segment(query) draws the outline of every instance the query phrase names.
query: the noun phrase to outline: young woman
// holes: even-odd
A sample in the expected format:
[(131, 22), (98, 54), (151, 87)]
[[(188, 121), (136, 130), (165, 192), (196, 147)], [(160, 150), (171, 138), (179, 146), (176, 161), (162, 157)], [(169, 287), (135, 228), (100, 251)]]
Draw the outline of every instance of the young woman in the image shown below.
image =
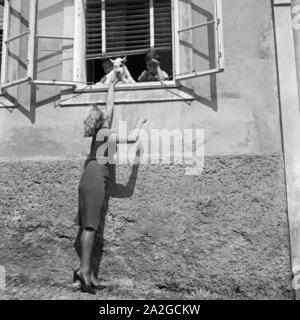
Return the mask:
[(84, 121), (84, 137), (92, 137), (91, 147), (89, 156), (86, 161), (84, 171), (81, 177), (79, 185), (79, 207), (77, 219), (78, 224), (82, 230), (80, 241), (80, 256), (81, 264), (80, 269), (74, 271), (73, 278), (74, 282), (79, 281), (81, 285), (81, 291), (94, 294), (97, 283), (92, 267), (92, 260), (95, 236), (104, 220), (103, 206), (105, 199), (106, 186), (109, 176), (107, 161), (96, 157), (97, 150), (105, 145), (112, 145), (113, 149), (115, 143), (133, 143), (137, 141), (139, 136), (140, 130), (146, 119), (137, 120), (136, 128), (129, 133), (128, 136), (120, 136), (110, 129), (113, 115), (114, 102), (113, 98), (115, 85), (118, 80), (117, 72), (115, 72), (109, 84), (106, 106), (105, 112), (101, 110), (95, 105), (90, 108)]

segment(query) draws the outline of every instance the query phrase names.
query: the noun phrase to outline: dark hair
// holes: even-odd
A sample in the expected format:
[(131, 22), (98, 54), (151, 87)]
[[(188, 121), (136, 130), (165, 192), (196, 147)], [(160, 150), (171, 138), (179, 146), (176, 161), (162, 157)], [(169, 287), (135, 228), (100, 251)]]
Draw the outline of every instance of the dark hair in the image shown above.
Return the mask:
[(112, 64), (112, 63), (109, 58), (103, 58), (101, 61), (102, 65), (103, 64), (109, 63)]
[(154, 59), (160, 62), (160, 56), (155, 50), (151, 50), (145, 57), (145, 62), (150, 61), (153, 59)]

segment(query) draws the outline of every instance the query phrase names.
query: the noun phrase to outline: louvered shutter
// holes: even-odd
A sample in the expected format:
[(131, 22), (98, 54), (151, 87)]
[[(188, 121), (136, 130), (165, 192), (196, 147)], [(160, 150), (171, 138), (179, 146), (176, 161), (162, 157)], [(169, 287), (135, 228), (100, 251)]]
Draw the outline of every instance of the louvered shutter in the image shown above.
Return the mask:
[(154, 44), (155, 48), (166, 49), (172, 49), (172, 16), (171, 0), (154, 0), (154, 31), (155, 37)]
[[(171, 0), (101, 0), (87, 0), (86, 15), (86, 30), (87, 34), (86, 49), (86, 55), (88, 60), (100, 58), (104, 56), (114, 56), (140, 54), (148, 52), (151, 46), (162, 49), (171, 49), (172, 45), (172, 29)], [(151, 35), (153, 35), (154, 38), (151, 44)], [(152, 17), (153, 24), (149, 23)], [(153, 11), (153, 17), (150, 16)]]
[(149, 1), (131, 0), (122, 1), (118, 0), (106, 1), (106, 40), (107, 52), (110, 54), (115, 54), (120, 55), (125, 54), (136, 53), (136, 51), (141, 51), (143, 52), (148, 50), (150, 46), (150, 20)]
[(101, 6), (101, 0), (87, 0), (86, 7), (86, 55), (87, 59), (93, 59), (102, 55), (102, 37)]

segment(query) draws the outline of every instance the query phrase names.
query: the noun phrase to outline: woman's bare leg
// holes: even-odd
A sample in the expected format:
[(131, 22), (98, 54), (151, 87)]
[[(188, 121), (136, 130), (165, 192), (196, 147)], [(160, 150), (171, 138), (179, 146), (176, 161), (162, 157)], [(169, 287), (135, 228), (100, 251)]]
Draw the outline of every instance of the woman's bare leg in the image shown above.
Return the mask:
[[(95, 270), (93, 268), (96, 265), (93, 265), (91, 275), (91, 283), (96, 287), (100, 286), (100, 284), (97, 279)], [(99, 243), (95, 241), (94, 244), (93, 253), (92, 253), (94, 258), (98, 256), (99, 256), (98, 250), (100, 249), (96, 246), (98, 245), (99, 247)], [(103, 239), (101, 239), (100, 247), (102, 248), (102, 245)], [(95, 260), (96, 264), (100, 262)]]
[(89, 285), (91, 284), (92, 263), (92, 257), (94, 242), (96, 230), (85, 228), (82, 233), (80, 241), (81, 243), (81, 271), (88, 286)]
[(98, 287), (100, 285), (97, 278), (96, 277), (94, 272), (92, 270), (91, 277), (91, 284), (96, 287)]

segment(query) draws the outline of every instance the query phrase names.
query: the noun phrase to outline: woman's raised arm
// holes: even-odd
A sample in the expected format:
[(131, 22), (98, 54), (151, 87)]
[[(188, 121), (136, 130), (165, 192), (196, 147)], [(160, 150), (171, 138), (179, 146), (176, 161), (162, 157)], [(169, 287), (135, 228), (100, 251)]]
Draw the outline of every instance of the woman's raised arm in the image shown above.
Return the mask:
[(142, 126), (147, 122), (147, 119), (145, 118), (141, 118), (137, 120), (135, 127), (133, 130), (131, 130), (127, 136), (121, 135), (120, 134), (116, 135), (117, 143), (121, 144), (124, 143), (135, 143), (138, 139), (139, 138)]
[(110, 126), (111, 126), (112, 116), (113, 118), (114, 104), (114, 93), (115, 85), (117, 81), (117, 78), (114, 72), (112, 76), (111, 76), (109, 84), (107, 97), (106, 102), (106, 107), (105, 109), (107, 114), (107, 118)]
[(144, 118), (138, 120), (134, 129), (130, 131), (127, 135), (122, 135), (118, 133), (114, 130), (107, 128), (100, 129), (97, 135), (96, 141), (101, 142), (110, 142), (118, 144), (134, 143), (138, 140), (140, 133), (142, 127), (147, 120)]

